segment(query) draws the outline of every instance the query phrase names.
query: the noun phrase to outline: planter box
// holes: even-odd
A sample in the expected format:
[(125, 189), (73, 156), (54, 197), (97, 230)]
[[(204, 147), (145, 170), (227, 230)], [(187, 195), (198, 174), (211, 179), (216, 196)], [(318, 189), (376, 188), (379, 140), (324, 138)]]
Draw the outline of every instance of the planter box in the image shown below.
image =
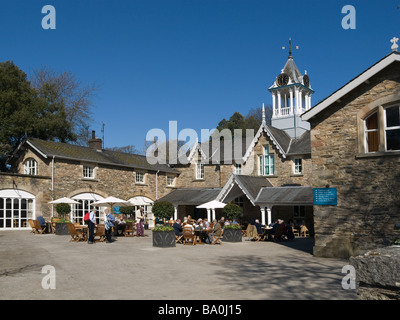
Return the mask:
[(60, 223), (56, 222), (56, 229), (55, 234), (58, 235), (68, 235), (70, 234), (68, 228), (68, 223)]
[(242, 230), (240, 229), (226, 229), (225, 227), (223, 234), (223, 242), (242, 242)]
[(153, 241), (153, 246), (158, 247), (174, 247), (176, 246), (175, 233), (174, 231), (152, 231)]

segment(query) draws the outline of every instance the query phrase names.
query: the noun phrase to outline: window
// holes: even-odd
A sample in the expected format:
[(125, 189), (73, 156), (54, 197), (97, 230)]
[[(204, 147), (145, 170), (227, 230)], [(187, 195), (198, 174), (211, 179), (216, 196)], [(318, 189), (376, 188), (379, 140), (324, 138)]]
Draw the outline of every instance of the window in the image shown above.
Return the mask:
[(264, 155), (259, 156), (259, 170), (260, 168), (259, 174), (264, 176), (265, 175), (274, 175), (274, 155), (269, 153), (269, 148), (270, 147), (266, 146), (264, 148)]
[(305, 216), (305, 206), (295, 206), (293, 207), (294, 209), (294, 217), (297, 218), (304, 218)]
[(94, 167), (90, 166), (88, 166), (84, 165), (83, 168), (83, 178), (90, 179), (94, 179)]
[(175, 177), (173, 176), (167, 176), (167, 186), (174, 186), (175, 184)]
[(240, 175), (241, 174), (241, 170), (242, 168), (241, 164), (235, 164), (234, 172), (236, 175)]
[(379, 151), (379, 138), (378, 117), (378, 112), (376, 112), (371, 115), (365, 120), (365, 124), (366, 152), (375, 152)]
[(385, 109), (385, 132), (386, 146), (385, 151), (391, 151), (400, 150), (400, 106), (392, 106), (394, 107), (389, 107)]
[(36, 175), (38, 174), (37, 165), (37, 161), (31, 158), (29, 159), (27, 159), (24, 164), (24, 174), (31, 175)]
[(359, 129), (362, 134), (362, 139), (360, 145), (364, 147), (359, 148), (359, 153), (376, 153), (380, 155), (385, 152), (400, 151), (400, 105), (391, 105), (385, 106), (379, 105), (374, 108), (371, 108), (372, 113), (368, 113), (365, 117), (360, 116), (360, 124)]
[(294, 174), (301, 174), (303, 173), (302, 168), (303, 170), (302, 165), (302, 160), (301, 158), (298, 158), (294, 159)]
[(144, 184), (144, 173), (140, 172), (136, 172), (136, 176), (135, 180), (137, 184), (138, 183)]
[(204, 164), (200, 162), (197, 162), (196, 165), (196, 179), (204, 179)]

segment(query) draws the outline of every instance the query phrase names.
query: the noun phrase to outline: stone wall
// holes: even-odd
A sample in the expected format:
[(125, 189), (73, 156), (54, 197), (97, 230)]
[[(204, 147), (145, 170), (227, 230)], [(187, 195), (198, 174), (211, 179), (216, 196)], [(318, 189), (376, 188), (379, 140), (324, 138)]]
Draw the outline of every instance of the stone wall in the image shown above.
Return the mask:
[(338, 189), (338, 206), (314, 206), (315, 238), (314, 254), (318, 256), (346, 258), (372, 248), (389, 244), (397, 236), (393, 226), (400, 220), (400, 210), (395, 199), (397, 191), (400, 187), (400, 158), (399, 153), (373, 155), (365, 157), (359, 154), (359, 134), (357, 125), (359, 112), (374, 101), (399, 93), (400, 87), (400, 74), (393, 68), (381, 72), (337, 102), (311, 119), (312, 176), (311, 183), (313, 187), (324, 187), (328, 185)]

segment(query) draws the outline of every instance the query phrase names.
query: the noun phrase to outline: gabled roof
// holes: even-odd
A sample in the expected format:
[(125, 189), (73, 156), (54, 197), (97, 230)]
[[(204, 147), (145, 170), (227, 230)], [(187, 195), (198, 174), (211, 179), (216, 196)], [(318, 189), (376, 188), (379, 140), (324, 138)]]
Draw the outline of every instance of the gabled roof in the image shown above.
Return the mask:
[(255, 201), (258, 194), (261, 188), (266, 187), (272, 187), (272, 185), (267, 178), (263, 177), (242, 175), (238, 175), (232, 174), (221, 191), (217, 196), (216, 200), (223, 202), (233, 188), (233, 187), (237, 186), (250, 201), (255, 206)]
[(26, 143), (30, 147), (40, 154), (43, 158), (50, 158), (54, 157), (60, 159), (82, 161), (100, 164), (149, 170), (175, 173), (179, 172), (165, 164), (160, 164), (152, 165), (148, 163), (146, 156), (134, 154), (129, 154), (120, 152), (112, 151), (106, 149), (98, 151), (89, 147), (80, 146), (71, 144), (44, 140), (33, 138), (27, 138), (22, 144)]
[(347, 94), (356, 88), (387, 67), (393, 63), (400, 62), (400, 53), (395, 51), (394, 51), (363, 72), (336, 91), (319, 103), (309, 110), (302, 114), (302, 120), (308, 121), (319, 113), (327, 108), (334, 103), (342, 98)]

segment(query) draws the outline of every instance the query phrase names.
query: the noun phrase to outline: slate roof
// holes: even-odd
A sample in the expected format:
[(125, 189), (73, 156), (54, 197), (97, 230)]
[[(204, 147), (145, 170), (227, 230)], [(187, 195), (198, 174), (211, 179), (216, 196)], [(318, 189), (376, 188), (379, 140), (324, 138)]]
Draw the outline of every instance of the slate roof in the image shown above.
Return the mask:
[(98, 151), (89, 147), (80, 146), (71, 144), (44, 140), (33, 138), (29, 138), (25, 142), (38, 151), (45, 157), (52, 158), (53, 156), (64, 159), (91, 162), (107, 165), (142, 169), (155, 171), (159, 170), (165, 172), (177, 173), (179, 172), (165, 164), (157, 164), (153, 165), (148, 163), (146, 156), (135, 154), (131, 154), (107, 150), (105, 149)]
[(313, 188), (306, 186), (283, 186), (281, 187), (266, 187), (261, 189), (255, 201), (256, 204), (260, 205), (264, 204), (265, 205), (313, 205)]
[(189, 188), (187, 189), (177, 189), (171, 192), (158, 200), (159, 201), (166, 201), (171, 203), (175, 205), (199, 205), (216, 199), (217, 195), (221, 192), (221, 188)]

